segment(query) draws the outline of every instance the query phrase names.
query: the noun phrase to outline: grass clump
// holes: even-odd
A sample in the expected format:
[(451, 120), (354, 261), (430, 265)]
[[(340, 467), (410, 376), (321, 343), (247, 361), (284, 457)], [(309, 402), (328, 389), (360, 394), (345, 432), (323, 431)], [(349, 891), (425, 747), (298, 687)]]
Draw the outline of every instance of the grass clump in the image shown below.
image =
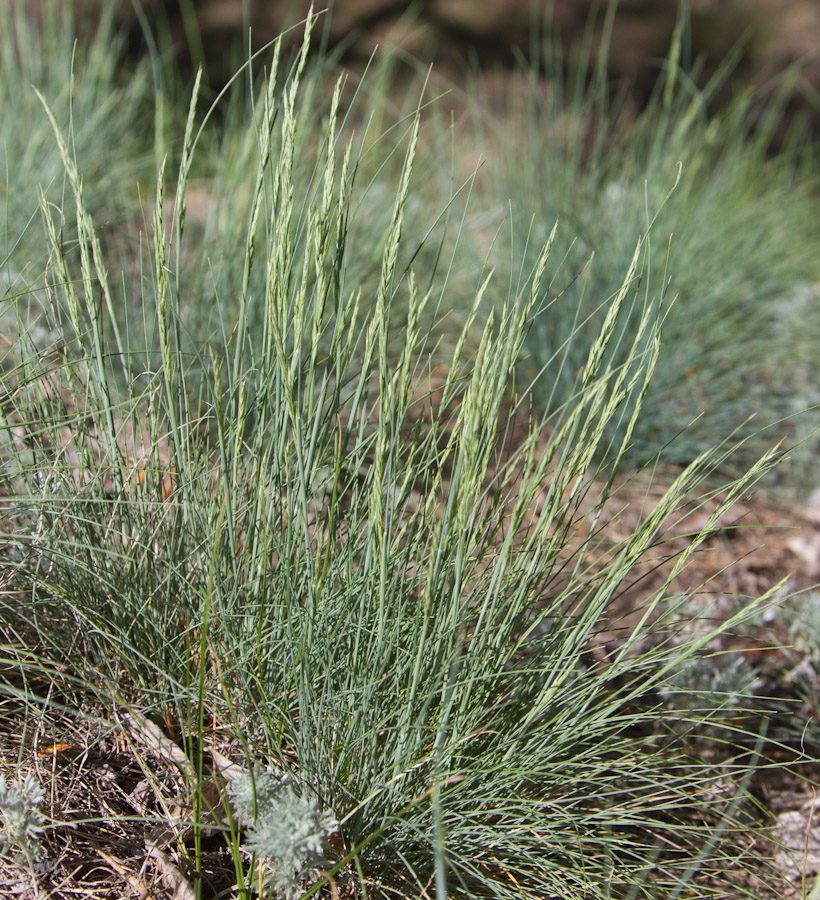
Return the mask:
[[(209, 760), (216, 734), (240, 753), (246, 773), (269, 768), (253, 785), (234, 780), (222, 827), (234, 861), (238, 897), (251, 897), (259, 876), (276, 891), (310, 896), (342, 887), (372, 896), (551, 897), (670, 896), (696, 878), (703, 896), (722, 878), (720, 834), (729, 826), (712, 766), (685, 754), (679, 731), (658, 720), (662, 687), (713, 637), (713, 631), (674, 641), (661, 612), (674, 580), (732, 503), (775, 464), (771, 452), (726, 486), (715, 511), (674, 560), (664, 558), (663, 534), (683, 501), (700, 492), (730, 451), (724, 444), (698, 454), (646, 510), (627, 538), (610, 547), (598, 530), (659, 364), (662, 312), (638, 283), (650, 246), (643, 230), (581, 365), (575, 390), (543, 417), (529, 412), (527, 393), (515, 392), (515, 372), (539, 316), (558, 232), (550, 233), (503, 303), (487, 309), (492, 273), (480, 273), (444, 371), (432, 367), (440, 353), (424, 315), (444, 300), (454, 259), (419, 278), (404, 235), (418, 145), (419, 116), (408, 123), (372, 281), (351, 267), (360, 158), (340, 136), (341, 84), (330, 101), (318, 162), (305, 184), (295, 174), (308, 132), (299, 129), (308, 35), (301, 53), (285, 75), (278, 46), (255, 108), (254, 165), (247, 172), (243, 251), (229, 278), (231, 306), (202, 280), (188, 293), (186, 197), (196, 145), (197, 87), (170, 192), (165, 165), (159, 170), (140, 305), (146, 325), (135, 342), (112, 291), (67, 135), (52, 121), (77, 210), (77, 279), (50, 204), (41, 204), (49, 248), (47, 317), (60, 342), (46, 353), (25, 340), (12, 350), (0, 397), (3, 504), (23, 607), (0, 600), (16, 633), (36, 633), (44, 658), (68, 659), (102, 700), (178, 721), (193, 807), (193, 848), (180, 846), (194, 873), (201, 869)], [(669, 564), (667, 576), (630, 623), (613, 623), (609, 608), (648, 559)], [(210, 339), (198, 345), (188, 328), (191, 298), (209, 303)], [(309, 826), (299, 846), (283, 846), (276, 821), (283, 809)], [(744, 766), (729, 762), (719, 775), (741, 789)], [(750, 613), (744, 608), (725, 625), (730, 629)]]

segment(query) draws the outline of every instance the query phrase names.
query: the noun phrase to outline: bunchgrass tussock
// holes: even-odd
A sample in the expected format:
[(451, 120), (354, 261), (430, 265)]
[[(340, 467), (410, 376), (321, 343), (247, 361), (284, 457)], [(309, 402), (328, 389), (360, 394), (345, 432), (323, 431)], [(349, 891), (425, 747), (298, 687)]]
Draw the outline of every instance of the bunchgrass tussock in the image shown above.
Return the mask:
[(7, 783), (5, 776), (0, 773), (0, 855), (11, 854), (22, 863), (30, 865), (39, 859), (42, 854), (40, 839), (44, 826), (44, 818), (40, 808), (43, 797), (43, 788), (34, 776), (28, 774), (22, 783), (14, 781)]
[[(580, 322), (562, 338), (579, 358), (573, 383), (543, 414), (516, 374), (543, 307), (560, 230), (551, 227), (499, 297), (492, 271), (460, 269), (466, 217), (426, 256), (408, 224), (425, 125), (419, 110), (366, 152), (400, 160), (398, 172), (365, 159), (351, 132), (342, 81), (326, 99), (307, 92), (310, 20), (302, 50), (288, 63), (278, 43), (249, 109), (242, 164), (232, 169), (235, 212), (224, 248), (214, 232), (207, 260), (190, 247), (186, 200), (204, 122), (196, 81), (182, 140), (158, 170), (138, 283), (108, 268), (67, 132), (53, 115), (54, 139), (65, 167), (77, 241), (70, 254), (60, 238), (60, 212), (47, 200), (40, 205), (49, 254), (46, 320), (60, 338), (47, 353), (23, 339), (10, 350), (0, 392), (0, 473), (8, 541), (17, 548), (13, 587), (26, 593), (24, 608), (0, 599), (9, 620), (26, 620), (45, 656), (71, 660), (104, 700), (161, 715), (173, 709), (195, 777), (204, 781), (207, 748), (215, 732), (242, 747), (249, 772), (257, 763), (296, 774), (284, 784), (266, 772), (233, 786), (233, 802), (249, 821), (227, 834), (236, 864), (237, 896), (250, 897), (258, 879), (314, 897), (327, 885), (404, 897), (590, 898), (650, 896), (721, 883), (721, 812), (710, 800), (715, 766), (688, 754), (662, 716), (663, 685), (713, 639), (715, 628), (674, 641), (662, 611), (679, 575), (733, 503), (774, 466), (778, 455), (768, 451), (717, 495), (711, 480), (734, 450), (727, 434), (689, 458), (617, 540), (606, 541), (619, 470), (644, 422), (644, 405), (662, 358), (663, 310), (646, 286), (651, 247), (647, 228), (635, 228), (617, 287), (597, 294), (600, 323)], [(685, 498), (714, 499), (702, 528), (675, 555), (665, 554), (664, 536)], [(664, 573), (624, 625), (613, 610), (648, 560)], [(456, 305), (449, 286), (469, 284), (455, 333), (429, 313)], [(381, 234), (372, 243), (356, 218), (367, 213), (366, 197), (380, 199)], [(124, 321), (136, 305), (144, 322), (137, 340)], [(743, 782), (744, 765), (729, 760), (719, 774)], [(199, 830), (188, 856), (193, 872), (202, 866)], [(753, 602), (723, 623), (731, 629), (752, 613)], [(242, 846), (257, 856), (253, 867), (243, 865)]]
[[(816, 195), (816, 169), (797, 146), (776, 144), (779, 95), (765, 103), (751, 90), (742, 92), (716, 115), (710, 110), (731, 69), (730, 59), (700, 88), (697, 67), (685, 68), (681, 51), (688, 22), (681, 19), (655, 92), (639, 113), (630, 113), (627, 95), (613, 91), (606, 77), (606, 39), (597, 57), (590, 47), (572, 57), (567, 70), (548, 30), (540, 54), (524, 62), (509, 103), (516, 129), (490, 121), (486, 128), (507, 161), (482, 180), (491, 201), (503, 190), (517, 213), (513, 227), (500, 229), (491, 256), (502, 285), (522, 254), (532, 265), (540, 238), (557, 218), (564, 224), (553, 254), (564, 263), (543, 297), (544, 310), (530, 328), (519, 368), (529, 379), (538, 376), (538, 403), (558, 407), (577, 391), (577, 379), (634, 250), (633, 234), (651, 229), (641, 276), (644, 289), (663, 307), (665, 352), (660, 356), (626, 455), (638, 469), (657, 456), (663, 464), (686, 464), (714, 444), (715, 436), (734, 432), (747, 438), (732, 466), (746, 466), (778, 438), (795, 439), (817, 428), (814, 363), (817, 337), (811, 318), (800, 314), (804, 294), (817, 299), (817, 218), (809, 211)], [(623, 364), (642, 311), (639, 305), (623, 317), (609, 351)], [(791, 465), (796, 479), (813, 453), (810, 440), (799, 448)], [(614, 421), (609, 427), (618, 436), (624, 426)]]

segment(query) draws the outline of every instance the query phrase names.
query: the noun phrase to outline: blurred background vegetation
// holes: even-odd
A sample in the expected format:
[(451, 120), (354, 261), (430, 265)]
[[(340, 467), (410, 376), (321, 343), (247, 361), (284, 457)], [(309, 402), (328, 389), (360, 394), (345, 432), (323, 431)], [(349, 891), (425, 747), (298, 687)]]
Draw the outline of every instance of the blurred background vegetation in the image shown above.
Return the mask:
[[(316, 10), (329, 7), (324, 27), (325, 45), (337, 49), (348, 63), (367, 60), (376, 45), (399, 45), (415, 58), (435, 59), (437, 67), (457, 72), (472, 64), (513, 66), (521, 53), (529, 57), (535, 31), (548, 24), (560, 33), (563, 48), (572, 48), (591, 34), (595, 43), (605, 40), (607, 10), (616, 7), (607, 54), (611, 78), (629, 83), (638, 104), (649, 95), (668, 52), (671, 35), (681, 6), (692, 20), (686, 51), (692, 59), (702, 57), (704, 80), (731, 54), (736, 55), (731, 84), (763, 87), (789, 67), (797, 68), (790, 102), (791, 114), (808, 117), (816, 134), (820, 117), (820, 5), (812, 0), (624, 0), (614, 3), (604, 0), (330, 0), (318, 0)], [(256, 49), (305, 18), (310, 0), (72, 0), (82, 19), (96, 20), (102, 7), (113, 7), (120, 22), (130, 28), (133, 51), (144, 50), (146, 29), (172, 39), (181, 57), (197, 65), (203, 63), (213, 86), (234, 72), (236, 51), (244, 58), (248, 29), (252, 29), (252, 44)], [(45, 0), (15, 1), (35, 11)]]

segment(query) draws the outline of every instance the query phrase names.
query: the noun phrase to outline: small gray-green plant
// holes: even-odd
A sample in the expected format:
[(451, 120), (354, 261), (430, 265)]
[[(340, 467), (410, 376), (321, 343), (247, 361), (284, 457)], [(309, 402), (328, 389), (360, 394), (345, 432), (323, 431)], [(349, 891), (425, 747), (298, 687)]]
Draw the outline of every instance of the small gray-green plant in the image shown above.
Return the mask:
[(796, 649), (815, 665), (820, 665), (820, 592), (813, 590), (792, 599), (788, 606), (783, 610), (783, 617), (788, 627), (788, 634)]
[(705, 705), (712, 708), (717, 716), (734, 714), (754, 697), (761, 684), (757, 671), (743, 660), (734, 659), (728, 654), (721, 655), (697, 655), (670, 674), (659, 687), (660, 696), (671, 705), (672, 709), (684, 709), (688, 707)]
[(814, 714), (808, 724), (809, 731), (815, 734), (817, 730), (816, 721), (820, 708), (820, 692), (818, 674), (820, 670), (820, 592), (812, 590), (789, 599), (781, 613), (781, 621), (786, 625), (787, 635), (794, 652), (795, 661), (786, 677), (788, 682), (796, 685)]
[(260, 895), (263, 888), (272, 888), (276, 893), (289, 899), (299, 895), (306, 880), (316, 880), (320, 869), (330, 864), (327, 838), (337, 829), (338, 823), (330, 812), (320, 810), (318, 799), (305, 797), (292, 776), (277, 777), (273, 771), (257, 769), (253, 774), (243, 774), (231, 784), (230, 795), (237, 815), (250, 821), (244, 849), (253, 854), (260, 868)]
[(43, 797), (43, 790), (37, 779), (32, 775), (27, 775), (21, 784), (15, 780), (7, 784), (4, 774), (0, 774), (0, 833), (0, 855), (12, 854), (17, 862), (31, 865), (41, 857), (43, 850), (40, 839), (44, 826), (44, 818), (40, 808)]

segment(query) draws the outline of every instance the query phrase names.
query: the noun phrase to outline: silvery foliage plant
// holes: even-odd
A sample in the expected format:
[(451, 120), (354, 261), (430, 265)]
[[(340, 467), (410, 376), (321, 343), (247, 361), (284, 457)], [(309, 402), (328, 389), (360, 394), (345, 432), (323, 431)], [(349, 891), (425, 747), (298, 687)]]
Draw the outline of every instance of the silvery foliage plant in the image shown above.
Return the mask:
[(291, 900), (301, 894), (300, 884), (318, 876), (318, 870), (328, 862), (327, 837), (336, 830), (338, 824), (331, 812), (321, 811), (317, 800), (304, 797), (299, 793), (296, 781), (288, 775), (278, 777), (273, 771), (256, 768), (253, 775), (244, 774), (235, 780), (229, 789), (235, 810), (239, 816), (251, 820), (244, 848), (266, 862), (264, 873), (266, 887), (272, 888), (276, 895)]
[(7, 785), (4, 775), (0, 774), (0, 857), (17, 850), (16, 861), (32, 863), (42, 856), (42, 848), (39, 842), (39, 836), (43, 829), (44, 820), (39, 808), (43, 795), (42, 787), (33, 775), (28, 775), (21, 786), (14, 782)]

